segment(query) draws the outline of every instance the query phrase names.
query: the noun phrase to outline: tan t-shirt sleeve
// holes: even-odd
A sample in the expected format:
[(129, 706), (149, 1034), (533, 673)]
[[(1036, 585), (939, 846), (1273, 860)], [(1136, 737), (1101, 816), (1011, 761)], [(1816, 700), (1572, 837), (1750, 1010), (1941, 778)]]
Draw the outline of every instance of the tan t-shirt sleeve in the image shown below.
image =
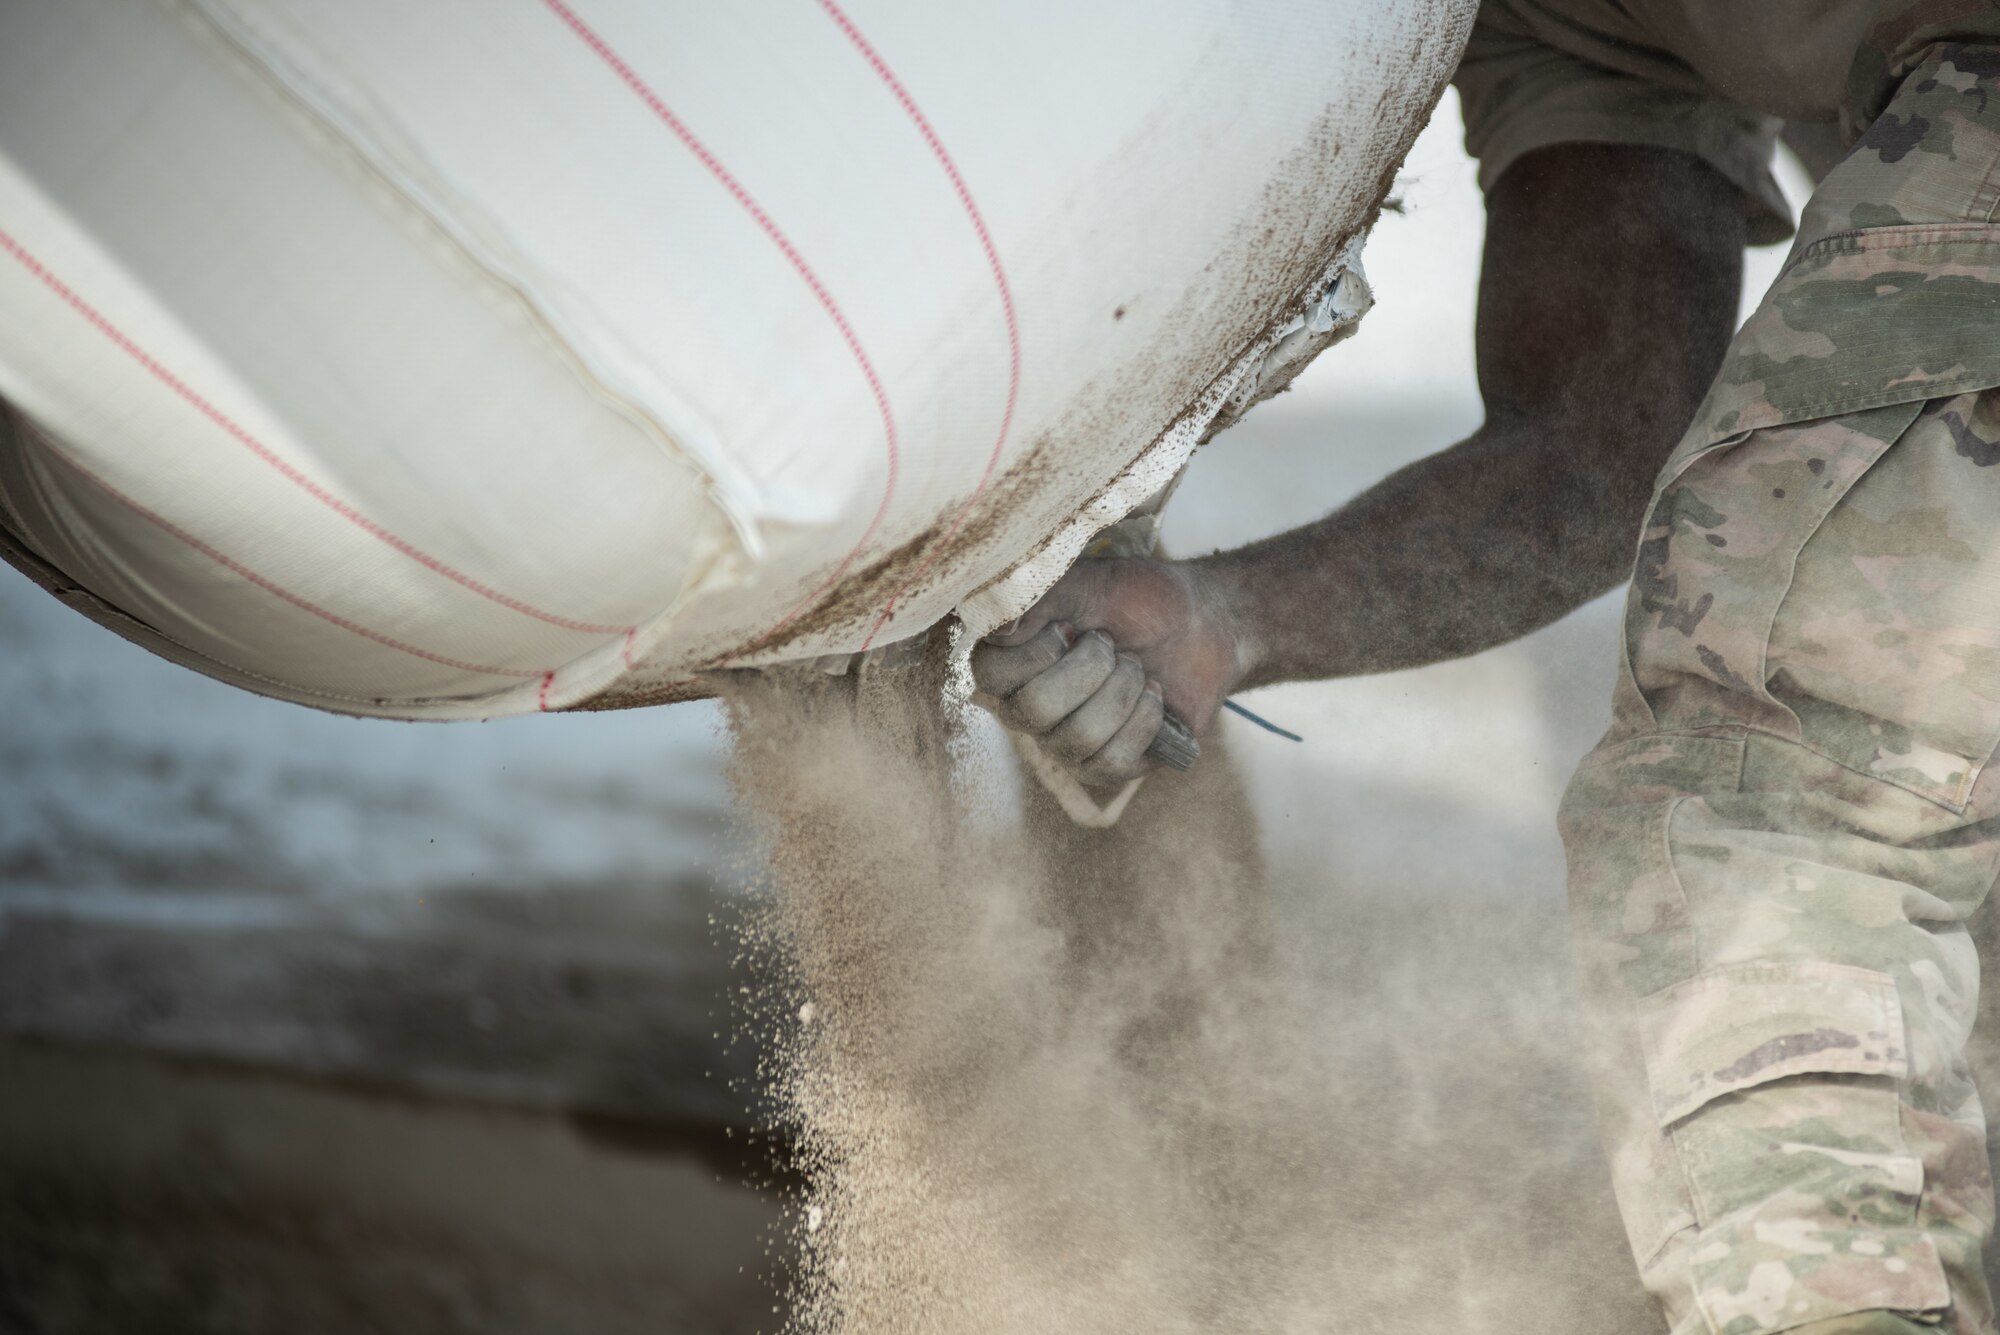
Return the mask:
[(1724, 100), (1597, 64), (1526, 34), (1515, 34), (1481, 16), (1454, 80), (1461, 97), (1467, 151), (1478, 160), (1480, 186), (1487, 191), (1516, 160), (1537, 149), (1565, 142), (1623, 143), (1679, 149), (1702, 158), (1738, 187), (1745, 198), (1750, 243), (1769, 244), (1788, 239), (1793, 230), (1789, 207), (1770, 169), (1780, 122)]

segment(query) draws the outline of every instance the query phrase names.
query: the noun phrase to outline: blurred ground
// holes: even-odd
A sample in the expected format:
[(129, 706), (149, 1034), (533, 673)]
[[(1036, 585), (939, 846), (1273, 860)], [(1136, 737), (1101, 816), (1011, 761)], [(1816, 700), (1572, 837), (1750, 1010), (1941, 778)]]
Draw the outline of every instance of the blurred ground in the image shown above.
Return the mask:
[[(743, 1122), (748, 1052), (728, 1049), (729, 950), (710, 925), (749, 874), (728, 833), (713, 706), (464, 725), (413, 725), (334, 718), (245, 696), (147, 657), (3, 571), (0, 578), (0, 984), (0, 1330), (47, 1332), (744, 1332), (777, 1328), (769, 1270), (778, 1194), (746, 1185), (766, 1164), (729, 1126)], [(1351, 902), (1359, 922), (1406, 901), (1450, 926), (1405, 938), (1406, 951), (1505, 953), (1529, 990), (1560, 987), (1561, 860), (1551, 816), (1569, 767), (1604, 726), (1615, 602), (1603, 599), (1535, 637), (1475, 659), (1382, 678), (1260, 692), (1254, 707), (1308, 738), (1298, 746), (1240, 727), (1272, 861), (1287, 885)], [(1396, 466), (1453, 441), (1478, 422), (1470, 344), (1481, 213), (1449, 103), (1419, 146), (1367, 259), (1382, 303), (1355, 340), (1199, 456), (1169, 515), (1168, 544), (1186, 555), (1312, 519)], [(1496, 1090), (1533, 1082), (1535, 1118), (1588, 1118), (1575, 1075), (1548, 1053), (1489, 1074)], [(1615, 1268), (1623, 1249), (1600, 1212), (1576, 1257), (1552, 1270)], [(1468, 992), (1437, 1008), (1459, 1024), (1489, 1000)], [(1445, 1154), (1437, 1169), (1476, 1183), (1479, 1163)], [(1494, 997), (1491, 1023), (1504, 1043), (1506, 998)], [(1393, 1060), (1423, 1063), (1420, 1033)], [(1572, 1162), (1576, 1182), (1596, 1182), (1587, 1155)], [(1763, 254), (1751, 287), (1767, 282), (1777, 256)], [(1421, 1114), (1455, 1127), (1468, 1109)]]
[(775, 1217), (770, 1205), (674, 1146), (596, 1140), (562, 1117), (487, 1103), (444, 1101), (125, 1052), (0, 1045), (0, 1175), (0, 1329), (42, 1332), (240, 1332), (341, 1335), (370, 1331), (523, 1335), (570, 1331), (620, 1335), (749, 1330), (770, 1313), (770, 1274), (760, 1240)]

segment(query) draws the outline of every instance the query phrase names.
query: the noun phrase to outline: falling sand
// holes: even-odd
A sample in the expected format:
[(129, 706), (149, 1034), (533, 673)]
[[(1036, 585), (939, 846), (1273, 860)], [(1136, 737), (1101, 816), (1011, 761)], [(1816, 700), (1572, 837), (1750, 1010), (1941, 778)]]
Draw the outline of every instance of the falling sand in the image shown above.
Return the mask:
[(1190, 774), (1150, 779), (1113, 830), (1078, 829), (1030, 785), (1016, 797), (971, 740), (947, 649), (925, 665), (852, 676), (749, 674), (731, 687), (736, 786), (774, 880), (752, 944), (783, 965), (766, 1013), (780, 1017), (769, 1078), (809, 1185), (793, 1216), (800, 1268), (791, 1326), (800, 1335), (1097, 1335), (1102, 1332), (1643, 1332), (1663, 1329), (1634, 1275), (1598, 1147), (1572, 1033), (1573, 993), (1559, 918), (1323, 885), (1312, 874), (1266, 877), (1237, 771), (1217, 742)]

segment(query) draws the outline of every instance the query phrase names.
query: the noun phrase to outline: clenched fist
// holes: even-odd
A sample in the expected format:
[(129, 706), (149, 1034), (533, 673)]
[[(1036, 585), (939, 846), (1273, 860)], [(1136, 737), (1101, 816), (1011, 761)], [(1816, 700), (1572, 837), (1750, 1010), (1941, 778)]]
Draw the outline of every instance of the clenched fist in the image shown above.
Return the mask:
[(1225, 695), (1244, 674), (1242, 647), (1228, 617), (1227, 598), (1191, 565), (1134, 558), (1081, 561), (1017, 623), (987, 638), (972, 652), (971, 667), (981, 698), (1008, 727), (1031, 735), (1089, 787), (1108, 787), (1139, 776), (1154, 764), (1145, 754), (1169, 709), (1199, 734), (1209, 729)]

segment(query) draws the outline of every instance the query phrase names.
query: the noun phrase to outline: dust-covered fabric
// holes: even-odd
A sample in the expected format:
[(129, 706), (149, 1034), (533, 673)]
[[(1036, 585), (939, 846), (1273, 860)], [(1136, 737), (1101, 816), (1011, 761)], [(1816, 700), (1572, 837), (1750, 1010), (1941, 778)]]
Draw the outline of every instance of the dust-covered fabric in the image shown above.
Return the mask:
[(1858, 51), (1881, 21), (1884, 0), (1828, 0), (1778, 5), (1723, 0), (1484, 0), (1455, 81), (1461, 95), (1468, 151), (1479, 160), (1482, 186), (1489, 188), (1520, 156), (1562, 142), (1612, 142), (1670, 148), (1700, 156), (1743, 192), (1751, 241), (1770, 244), (1791, 235), (1790, 212), (1771, 172), (1772, 152), (1782, 123), (1830, 123), (1839, 120)]
[[(1789, 210), (1769, 165), (1781, 122), (1676, 78), (1659, 77), (1630, 67), (1637, 62), (1601, 63), (1574, 49), (1597, 43), (1551, 40), (1532, 23), (1517, 21), (1516, 6), (1486, 0), (1453, 81), (1460, 94), (1467, 152), (1478, 161), (1481, 188), (1488, 191), (1515, 162), (1538, 149), (1571, 142), (1617, 143), (1674, 149), (1695, 155), (1716, 169), (1742, 193), (1753, 242), (1778, 242), (1790, 234)], [(1614, 41), (1611, 51), (1645, 50)]]
[(1583, 972), (1600, 1028), (1600, 1104), (1632, 1251), (1677, 1333), (1989, 1331), (1993, 1316), (1979, 1256), (1994, 1217), (1982, 1112), (1963, 1054), (1977, 1004), (1978, 958), (1964, 926), (2000, 870), (2000, 578), (2000, 235), (1993, 222), (2000, 137), (1992, 48), (1938, 47), (1814, 199), (1786, 271), (1733, 345), (1705, 405), (1663, 473), (1634, 570), (1613, 728), (1571, 781), (1562, 816)]
[(1927, 62), (1937, 45), (1952, 42), (1975, 45), (2000, 45), (2000, 0), (1881, 0), (1877, 16), (1850, 69), (1842, 120), (1850, 139), (1858, 137), (1874, 120), (1910, 72)]
[(1679, 454), (1700, 450), (1743, 430), (1952, 394), (2000, 382), (2000, 226), (2000, 106), (1992, 105), (2000, 74), (2000, 46), (1941, 45), (1873, 122), (1851, 155), (1823, 182), (1804, 209), (1798, 237), (1776, 284), (1736, 338)]

